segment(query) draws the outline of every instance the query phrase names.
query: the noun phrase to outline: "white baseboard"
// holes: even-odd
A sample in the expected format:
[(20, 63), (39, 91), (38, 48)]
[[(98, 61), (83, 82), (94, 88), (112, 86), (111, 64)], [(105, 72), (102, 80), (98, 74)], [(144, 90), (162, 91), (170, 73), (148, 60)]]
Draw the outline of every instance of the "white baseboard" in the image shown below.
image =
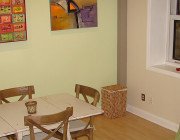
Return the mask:
[(127, 105), (127, 111), (138, 116), (143, 118), (147, 120), (157, 124), (161, 126), (171, 130), (175, 132), (177, 132), (177, 131), (179, 127), (179, 125), (163, 118), (159, 117), (148, 112), (133, 106), (129, 105)]

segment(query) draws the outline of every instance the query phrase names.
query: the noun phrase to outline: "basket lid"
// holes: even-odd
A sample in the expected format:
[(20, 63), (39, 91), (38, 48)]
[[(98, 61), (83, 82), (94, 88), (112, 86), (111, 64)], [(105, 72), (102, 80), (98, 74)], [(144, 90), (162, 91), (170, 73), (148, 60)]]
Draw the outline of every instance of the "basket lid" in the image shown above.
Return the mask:
[(111, 91), (109, 92), (120, 91), (127, 91), (127, 87), (123, 85), (117, 84), (118, 85), (113, 85), (102, 87), (102, 90)]

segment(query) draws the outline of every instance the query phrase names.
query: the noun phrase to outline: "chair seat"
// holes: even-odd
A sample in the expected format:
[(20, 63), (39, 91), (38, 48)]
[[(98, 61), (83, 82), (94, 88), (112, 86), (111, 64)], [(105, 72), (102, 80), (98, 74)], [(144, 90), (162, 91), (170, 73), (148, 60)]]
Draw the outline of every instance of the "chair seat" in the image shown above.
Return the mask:
[[(69, 124), (69, 131), (72, 132), (82, 130), (86, 127), (87, 123), (81, 120), (73, 120), (75, 121), (70, 121)], [(45, 137), (46, 136), (48, 135), (40, 132), (39, 132), (35, 134), (36, 139), (40, 139), (39, 140)], [(30, 137), (26, 135), (26, 136), (23, 137), (23, 140), (30, 140)], [(56, 138), (52, 138), (49, 140), (58, 140)], [(87, 129), (93, 128), (89, 126), (88, 127)], [(6, 139), (1, 139), (4, 140)]]
[(0, 140), (8, 140), (8, 138), (6, 137), (0, 137)]
[[(47, 136), (48, 135), (42, 132), (39, 132), (35, 134), (35, 138), (38, 140), (42, 140), (43, 138)], [(24, 136), (23, 135), (23, 140), (30, 140), (30, 136), (28, 135)], [(52, 138), (49, 140), (59, 140), (56, 138)]]
[[(81, 120), (73, 120), (75, 121), (70, 121), (69, 124), (69, 131), (72, 132), (82, 130), (86, 127), (87, 123)], [(88, 125), (87, 129), (93, 128), (89, 126)]]

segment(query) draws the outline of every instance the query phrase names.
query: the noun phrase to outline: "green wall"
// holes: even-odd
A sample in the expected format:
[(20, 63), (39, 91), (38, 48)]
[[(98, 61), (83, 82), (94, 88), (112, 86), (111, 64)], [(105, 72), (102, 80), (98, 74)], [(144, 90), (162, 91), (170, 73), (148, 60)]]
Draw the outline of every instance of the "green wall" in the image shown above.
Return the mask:
[(36, 96), (40, 96), (50, 94), (66, 92), (73, 93), (75, 83), (85, 84), (96, 88), (99, 90), (103, 86), (116, 83), (117, 75), (117, 4), (117, 0), (98, 0), (98, 28), (75, 29), (51, 32), (50, 28), (49, 1), (39, 0), (26, 0), (27, 20), (28, 40), (23, 42), (9, 43), (0, 44), (0, 89), (25, 85), (35, 85)]

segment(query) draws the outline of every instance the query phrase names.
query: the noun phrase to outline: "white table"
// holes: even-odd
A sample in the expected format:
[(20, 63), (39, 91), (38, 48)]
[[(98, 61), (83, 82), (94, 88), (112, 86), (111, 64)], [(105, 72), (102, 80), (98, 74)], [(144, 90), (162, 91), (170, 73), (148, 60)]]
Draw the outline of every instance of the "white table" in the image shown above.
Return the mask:
[(0, 118), (0, 137), (7, 136), (5, 135), (15, 134), (16, 132), (16, 131), (12, 126), (11, 128), (10, 124), (7, 123), (4, 119)]
[(66, 109), (67, 106), (73, 106), (73, 116), (75, 119), (79, 119), (88, 117), (98, 115), (103, 113), (103, 111), (99, 108), (89, 104), (82, 100), (78, 99), (75, 97), (71, 95), (67, 94), (55, 94), (57, 95), (53, 95), (42, 97), (40, 98), (42, 99), (53, 105), (61, 110), (64, 109)]
[[(69, 119), (72, 120), (83, 118), (100, 114), (104, 113), (103, 112), (102, 110), (72, 96), (68, 94), (57, 94), (55, 95), (51, 95), (34, 99), (35, 100), (37, 101), (37, 113), (34, 115), (43, 115), (52, 114), (60, 112), (64, 110), (68, 107), (73, 106), (73, 116)], [(2, 125), (0, 125), (0, 130), (5, 129), (1, 135), (5, 135), (9, 134), (8, 131), (14, 132), (14, 129), (18, 137), (18, 139), (22, 139), (23, 135), (27, 135), (27, 131), (29, 134), (29, 128), (25, 126), (24, 125), (24, 116), (28, 116), (27, 110), (25, 106), (25, 101), (19, 101), (17, 102), (16, 102), (5, 104), (0, 105), (0, 117), (4, 120), (0, 123), (4, 123), (7, 125), (6, 128)], [(53, 125), (48, 127), (50, 129), (55, 128), (58, 124), (57, 125)], [(9, 127), (8, 129), (8, 125), (9, 123)]]

